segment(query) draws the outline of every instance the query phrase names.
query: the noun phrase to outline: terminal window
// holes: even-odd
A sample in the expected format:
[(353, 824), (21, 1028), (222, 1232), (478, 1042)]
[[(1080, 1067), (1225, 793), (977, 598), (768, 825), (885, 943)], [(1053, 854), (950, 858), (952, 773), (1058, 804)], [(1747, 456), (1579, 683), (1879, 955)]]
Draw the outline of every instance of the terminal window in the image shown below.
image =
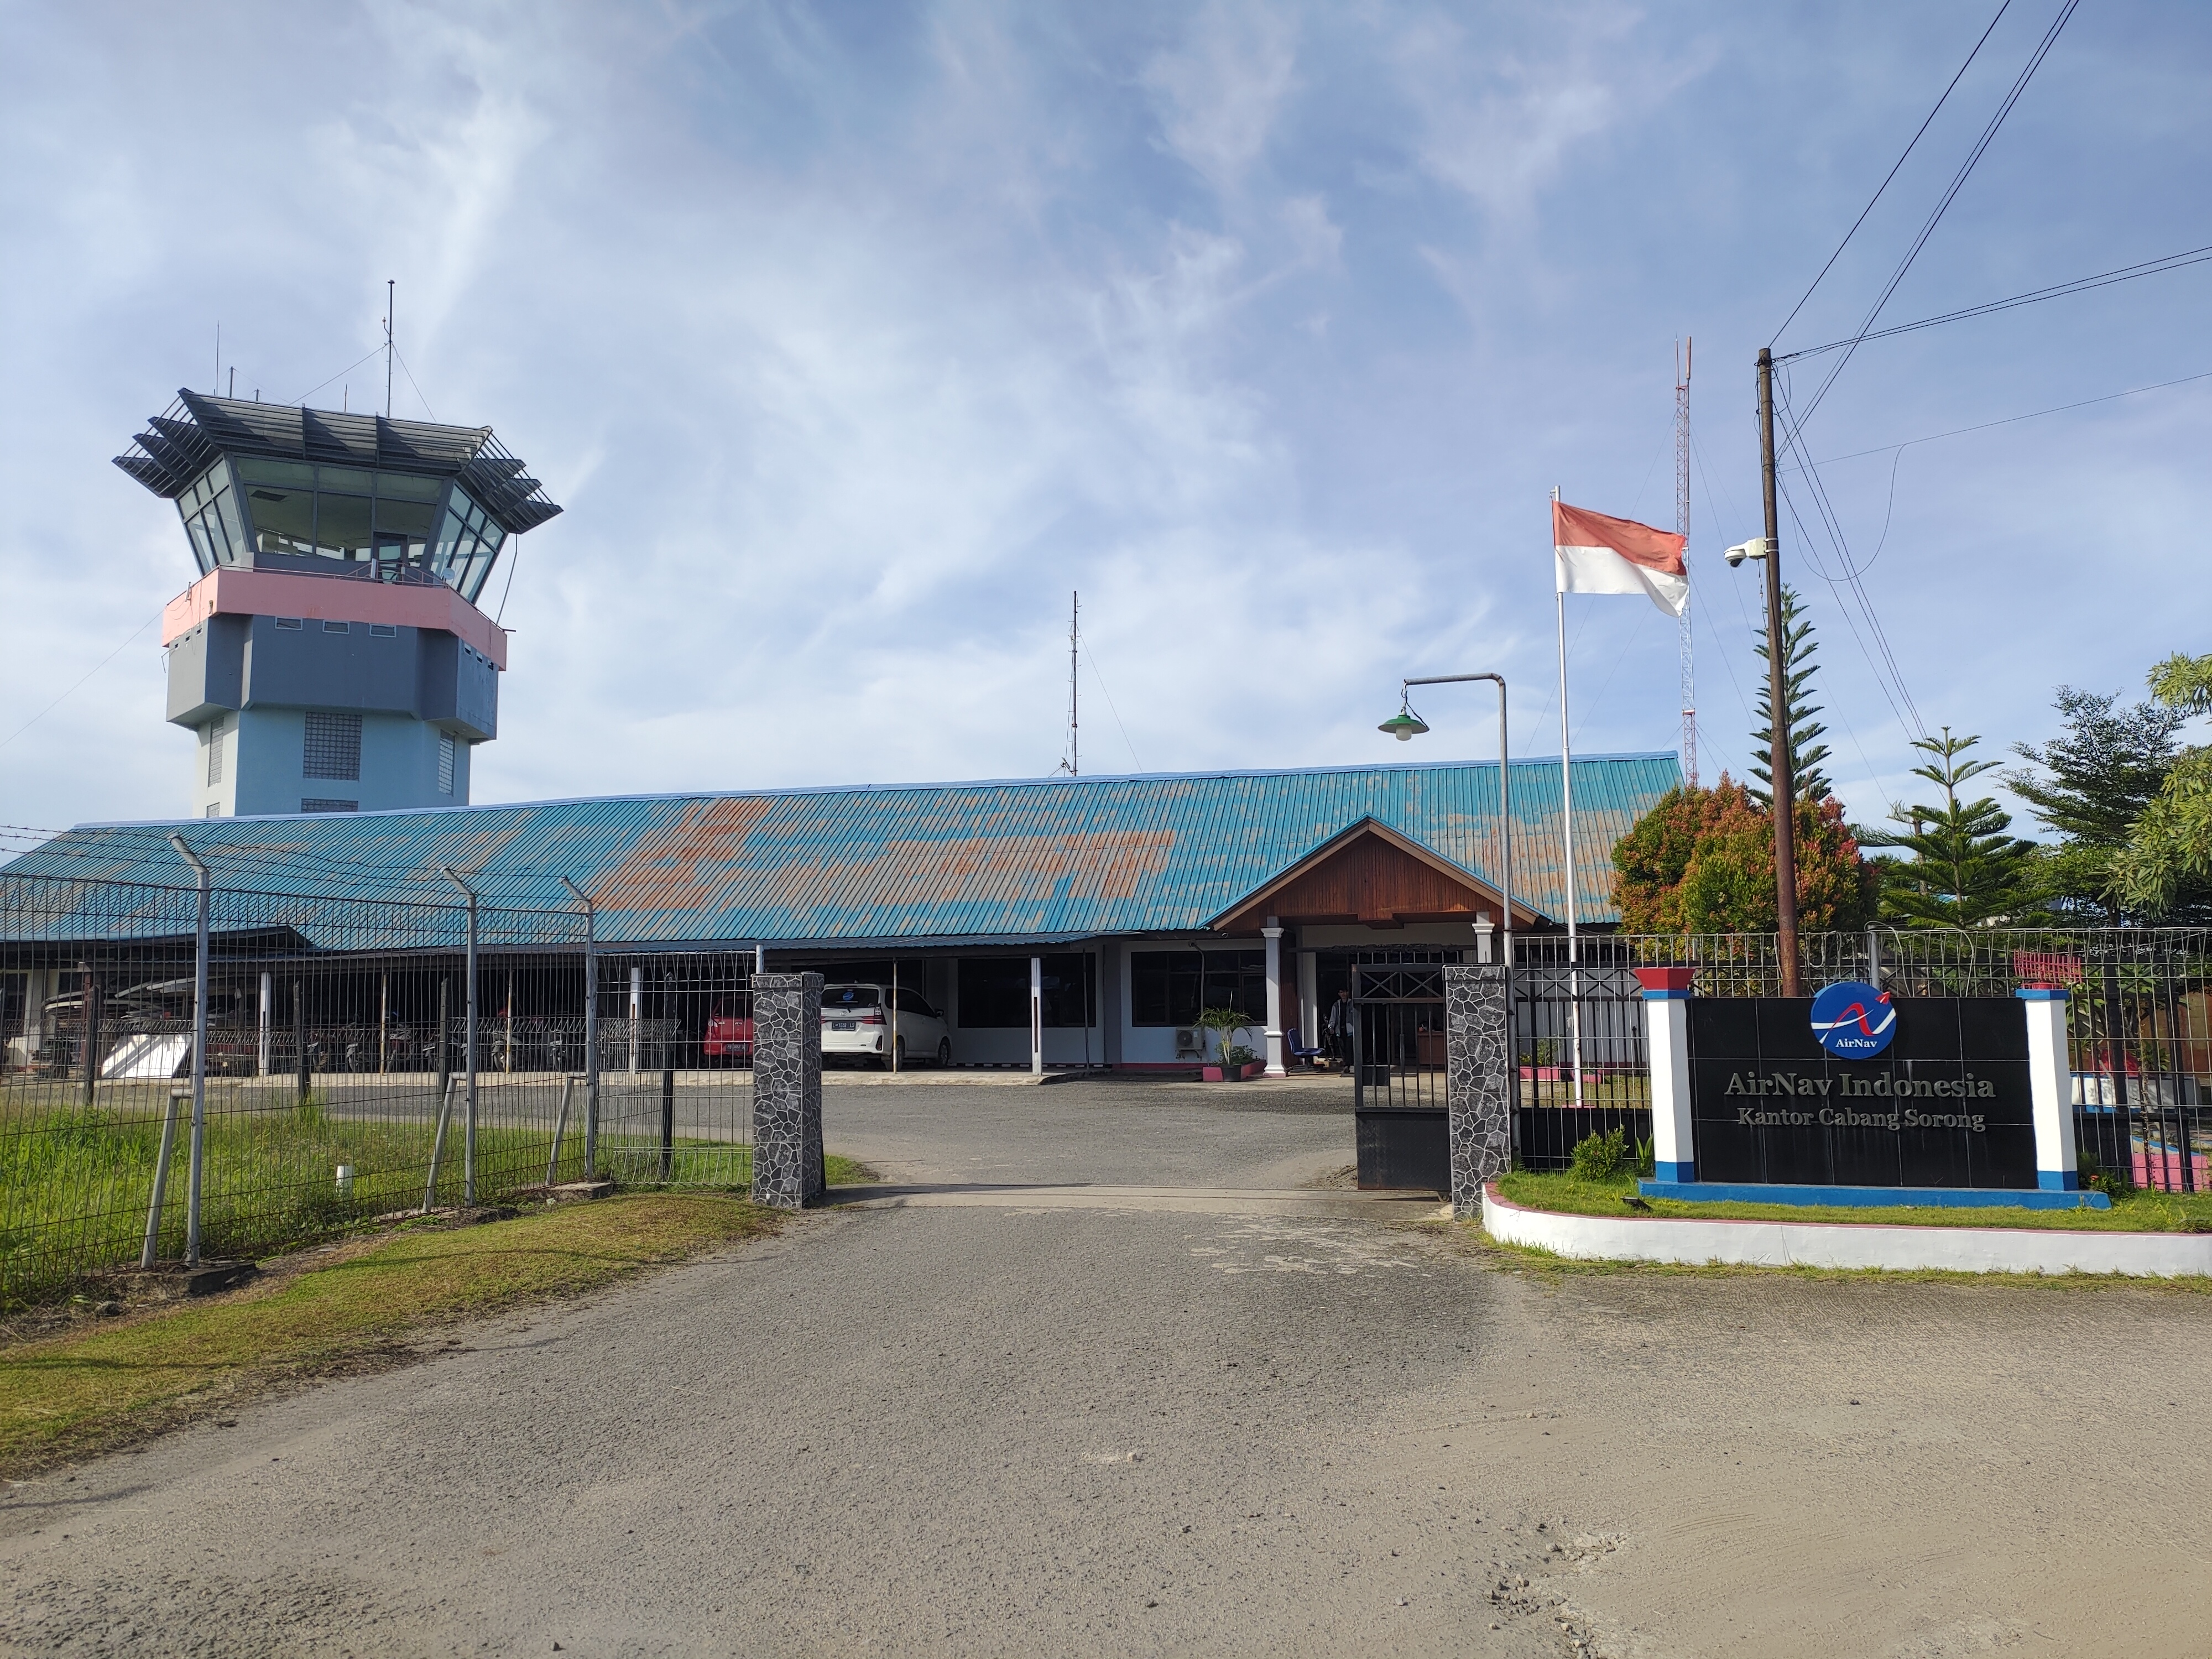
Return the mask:
[(222, 740), (228, 724), (227, 718), (218, 718), (205, 727), (207, 751), (206, 783), (210, 786), (220, 785), (223, 780), (223, 757)]
[(301, 800), (300, 811), (303, 813), (353, 812), (358, 811), (357, 800), (325, 798), (306, 798)]
[(306, 715), (302, 775), (308, 778), (352, 781), (360, 779), (362, 720), (358, 714), (309, 713)]
[(1187, 1026), (1194, 1024), (1203, 1009), (1229, 1007), (1258, 1021), (1265, 1018), (1265, 951), (1141, 951), (1131, 953), (1131, 1015), (1133, 1026)]
[(455, 793), (456, 744), (454, 738), (449, 734), (441, 734), (439, 739), (438, 754), (438, 787), (441, 793), (450, 796)]
[[(963, 1030), (1028, 1028), (1030, 1022), (1030, 958), (1020, 957), (961, 958), (957, 967), (958, 1024)], [(1093, 959), (1087, 952), (1045, 955), (1041, 963), (1042, 1024), (1050, 1029), (1078, 1028), (1096, 1023)]]

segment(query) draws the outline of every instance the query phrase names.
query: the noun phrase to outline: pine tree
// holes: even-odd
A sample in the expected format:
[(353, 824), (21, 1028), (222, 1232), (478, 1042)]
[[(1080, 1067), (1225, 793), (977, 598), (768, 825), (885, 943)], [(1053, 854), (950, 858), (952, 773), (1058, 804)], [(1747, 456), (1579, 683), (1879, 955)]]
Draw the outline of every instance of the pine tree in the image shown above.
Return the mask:
[[(2178, 757), (2158, 791), (2130, 829), (2128, 845), (2113, 856), (2113, 874), (2118, 896), (2130, 908), (2167, 921), (2191, 919), (2212, 905), (2212, 745), (2191, 746)], [(2150, 686), (2158, 702), (2185, 718), (2212, 714), (2212, 655), (2195, 658), (2179, 653), (2151, 671)]]
[[(1818, 802), (1833, 794), (1832, 783), (1819, 769), (1831, 751), (1817, 741), (1826, 728), (1814, 719), (1821, 708), (1809, 702), (1818, 650), (1811, 620), (1802, 615), (1796, 591), (1786, 586), (1782, 588), (1781, 634), (1789, 751), (1796, 793), (1799, 799)], [(1771, 810), (1772, 717), (1769, 678), (1762, 675), (1756, 713), (1762, 724), (1752, 734), (1756, 748), (1749, 770), (1759, 787), (1749, 788), (1750, 799), (1763, 810)], [(1765, 634), (1759, 632), (1755, 651), (1763, 664), (1769, 659)]]
[(1942, 790), (1942, 804), (1895, 808), (1891, 816), (1911, 833), (1861, 832), (1863, 842), (1911, 852), (1911, 860), (1884, 860), (1883, 914), (1911, 927), (1966, 927), (1990, 923), (2014, 915), (2033, 902), (2034, 843), (2008, 835), (2011, 819), (1991, 798), (1961, 802), (1960, 787), (1997, 766), (1994, 762), (1961, 759), (1979, 738), (1955, 738), (1946, 726), (1940, 739), (1920, 738), (1913, 745), (1932, 757), (1913, 773)]
[(2014, 744), (2013, 751), (2040, 769), (2017, 769), (2004, 775), (2008, 786), (2061, 841), (2041, 850), (2038, 876), (2046, 896), (2069, 909), (2104, 911), (2106, 921), (2119, 921), (2112, 866), (2142, 815), (2159, 794), (2179, 756), (2175, 735), (2187, 717), (2184, 710), (2154, 701), (2119, 708), (2118, 697), (2060, 687), (2054, 701), (2068, 730), (2044, 744)]

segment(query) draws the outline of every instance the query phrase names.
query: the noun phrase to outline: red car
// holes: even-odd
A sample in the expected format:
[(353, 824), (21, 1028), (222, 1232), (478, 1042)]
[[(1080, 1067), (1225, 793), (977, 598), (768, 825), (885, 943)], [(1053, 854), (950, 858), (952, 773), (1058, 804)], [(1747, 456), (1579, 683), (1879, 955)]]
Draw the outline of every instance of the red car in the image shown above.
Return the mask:
[(750, 1063), (753, 1055), (755, 1027), (749, 999), (719, 1001), (710, 1011), (704, 1037), (704, 1054), (709, 1060)]

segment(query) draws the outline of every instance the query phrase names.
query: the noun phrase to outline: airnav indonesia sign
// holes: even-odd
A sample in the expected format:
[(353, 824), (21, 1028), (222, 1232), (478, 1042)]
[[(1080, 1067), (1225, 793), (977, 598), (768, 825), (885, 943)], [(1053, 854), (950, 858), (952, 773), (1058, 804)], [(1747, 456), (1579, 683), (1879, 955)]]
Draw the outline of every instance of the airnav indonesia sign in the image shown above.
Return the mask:
[(1698, 1179), (1705, 1182), (1790, 1183), (1818, 1186), (2032, 1188), (2039, 1184), (2027, 1041), (2019, 1002), (2009, 999), (1902, 999), (1893, 1001), (1870, 985), (1831, 985), (1817, 999), (1692, 1000), (1687, 1003), (1690, 1081)]

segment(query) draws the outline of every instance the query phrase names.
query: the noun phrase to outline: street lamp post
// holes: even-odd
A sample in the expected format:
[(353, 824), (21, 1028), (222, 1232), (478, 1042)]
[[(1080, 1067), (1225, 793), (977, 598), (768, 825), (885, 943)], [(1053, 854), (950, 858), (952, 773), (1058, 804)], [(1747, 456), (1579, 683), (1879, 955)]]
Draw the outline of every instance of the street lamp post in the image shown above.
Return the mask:
[(1411, 710), (1407, 695), (1412, 686), (1489, 681), (1498, 687), (1500, 776), (1498, 809), (1501, 890), (1503, 903), (1503, 961), (1510, 979), (1513, 933), (1510, 795), (1510, 757), (1507, 684), (1504, 677), (1495, 672), (1409, 678), (1401, 682), (1401, 708), (1400, 713), (1377, 727), (1404, 743), (1431, 729)]

